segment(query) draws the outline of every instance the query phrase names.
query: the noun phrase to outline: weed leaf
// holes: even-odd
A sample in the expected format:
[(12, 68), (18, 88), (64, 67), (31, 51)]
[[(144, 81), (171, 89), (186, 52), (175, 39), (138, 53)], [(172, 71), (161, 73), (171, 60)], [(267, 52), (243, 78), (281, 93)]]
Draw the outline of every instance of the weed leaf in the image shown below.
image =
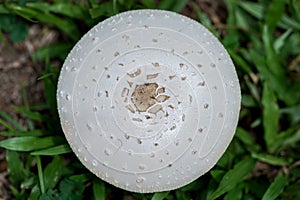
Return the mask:
[(58, 136), (51, 136), (42, 138), (38, 137), (29, 136), (25, 136), (23, 137), (17, 137), (8, 139), (1, 141), (0, 142), (0, 146), (10, 150), (19, 151), (30, 151), (42, 149), (51, 147), (57, 145), (61, 144), (61, 143), (65, 142), (65, 138)]
[(263, 196), (262, 200), (273, 200), (277, 198), (283, 191), (284, 188), (287, 183), (287, 179), (285, 177), (282, 173), (279, 173), (272, 184), (269, 187)]
[(219, 197), (223, 194), (235, 188), (238, 183), (243, 181), (243, 178), (254, 168), (255, 162), (252, 158), (247, 157), (235, 165), (233, 169), (229, 170), (224, 176), (221, 181), (219, 186), (215, 192), (208, 198), (211, 200), (213, 200)]

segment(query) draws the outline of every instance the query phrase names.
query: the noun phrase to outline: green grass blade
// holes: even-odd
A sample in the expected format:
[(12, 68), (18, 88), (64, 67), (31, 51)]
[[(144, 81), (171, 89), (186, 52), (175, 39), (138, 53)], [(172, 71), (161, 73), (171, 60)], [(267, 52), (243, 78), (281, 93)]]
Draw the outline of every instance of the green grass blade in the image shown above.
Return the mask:
[(4, 111), (0, 111), (0, 116), (6, 120), (7, 122), (11, 124), (16, 128), (21, 131), (25, 131), (24, 127), (15, 120), (5, 112)]
[(234, 61), (235, 62), (237, 67), (239, 67), (247, 73), (248, 73), (248, 74), (252, 72), (252, 70), (249, 64), (240, 56), (232, 50), (229, 49), (228, 51), (231, 57)]
[(286, 158), (278, 157), (271, 155), (259, 153), (260, 154), (252, 153), (252, 157), (263, 162), (267, 163), (271, 165), (278, 166), (286, 166), (290, 164), (290, 163)]
[(283, 28), (289, 29), (291, 28), (297, 30), (295, 31), (300, 31), (300, 22), (298, 22), (295, 20), (291, 18), (286, 15), (284, 15), (283, 14), (282, 19), (279, 24), (280, 27), (285, 27)]
[[(21, 85), (21, 94), (24, 106), (25, 106), (25, 109), (30, 110), (29, 104), (25, 89), (23, 85)], [(31, 119), (27, 119), (29, 130), (34, 130), (34, 124), (32, 120)]]
[(297, 146), (297, 145), (300, 140), (300, 130), (297, 131), (290, 136), (291, 137), (286, 138), (283, 142), (282, 147), (286, 147), (289, 146), (289, 147), (293, 146)]
[(87, 18), (88, 14), (89, 13), (85, 13), (85, 11), (81, 4), (62, 3), (59, 3), (51, 4), (43, 2), (35, 2), (33, 3), (27, 3), (26, 6), (39, 10), (43, 12), (51, 12), (67, 16), (72, 18), (79, 19), (83, 19)]
[[(2, 125), (10, 131), (14, 131), (15, 129), (5, 121), (1, 119), (0, 120), (0, 124)], [(1, 134), (1, 133), (0, 132), (0, 134)]]
[(167, 192), (157, 192), (152, 196), (151, 200), (162, 200), (168, 196), (169, 192), (170, 191), (165, 191)]
[(247, 1), (238, 1), (238, 3), (240, 6), (242, 8), (250, 14), (256, 18), (261, 19), (263, 19), (264, 9), (262, 5), (261, 4)]
[(292, 29), (289, 29), (274, 41), (274, 49), (277, 54), (279, 53), (281, 49), (284, 45), (287, 39), (290, 35), (292, 33)]
[(248, 148), (252, 151), (250, 152), (256, 152), (260, 149), (259, 145), (255, 142), (253, 138), (247, 131), (240, 127), (238, 127), (236, 131), (235, 136), (236, 137), (246, 145), (244, 146)]
[(39, 136), (42, 136), (48, 134), (48, 132), (44, 130), (40, 130), (36, 129), (37, 130), (27, 131), (10, 131), (0, 132), (0, 135), (5, 136), (37, 136), (35, 137)]
[(19, 137), (11, 138), (1, 141), (0, 142), (0, 146), (9, 150), (20, 151), (30, 151), (48, 148), (54, 146), (58, 145), (64, 142), (65, 142), (65, 138), (58, 136), (51, 136), (42, 138), (30, 136), (25, 136), (23, 137)]
[(95, 199), (96, 200), (104, 200), (106, 199), (105, 186), (103, 182), (104, 181), (102, 181), (99, 179), (94, 179), (93, 182), (93, 192)]
[(39, 181), (41, 193), (44, 194), (45, 192), (44, 177), (44, 176), (42, 168), (41, 160), (39, 156), (36, 156), (36, 160), (37, 164), (38, 172)]
[(223, 194), (231, 190), (236, 187), (237, 184), (243, 181), (243, 179), (247, 174), (251, 172), (255, 165), (255, 161), (252, 158), (248, 157), (247, 157), (235, 165), (233, 169), (229, 170), (224, 176), (221, 181), (219, 186), (215, 192), (208, 198), (211, 200), (213, 200), (219, 197)]
[(263, 196), (262, 200), (273, 200), (277, 198), (283, 191), (286, 184), (287, 184), (287, 180), (283, 174), (281, 173), (279, 173), (272, 184), (269, 187)]
[(45, 149), (37, 151), (32, 152), (31, 155), (38, 155), (51, 156), (64, 154), (72, 152), (72, 151), (68, 144), (64, 144), (60, 145), (57, 146), (53, 147), (52, 147)]
[(263, 89), (262, 99), (263, 109), (263, 120), (264, 134), (264, 138), (268, 148), (269, 149), (271, 150), (272, 146), (272, 145), (275, 141), (278, 135), (279, 114), (279, 108), (278, 106), (276, 97), (274, 93), (267, 83), (265, 83)]
[(38, 112), (34, 112), (22, 107), (17, 106), (13, 106), (14, 109), (21, 114), (28, 118), (32, 120), (43, 121), (45, 119), (47, 118)]
[(285, 8), (286, 0), (276, 0), (271, 3), (267, 11), (265, 18), (266, 23), (270, 29), (270, 32), (272, 32), (274, 31), (277, 24), (279, 22), (283, 15)]
[(56, 74), (54, 73), (47, 73), (45, 74), (44, 74), (37, 79), (38, 80), (43, 80), (44, 79), (52, 76)]
[(29, 20), (35, 19), (42, 22), (47, 23), (53, 24), (72, 39), (75, 41), (79, 40), (80, 35), (79, 31), (75, 23), (66, 19), (61, 18), (56, 16), (52, 14), (40, 12), (34, 9), (28, 7), (24, 7), (15, 5), (10, 5), (10, 9), (22, 17)]

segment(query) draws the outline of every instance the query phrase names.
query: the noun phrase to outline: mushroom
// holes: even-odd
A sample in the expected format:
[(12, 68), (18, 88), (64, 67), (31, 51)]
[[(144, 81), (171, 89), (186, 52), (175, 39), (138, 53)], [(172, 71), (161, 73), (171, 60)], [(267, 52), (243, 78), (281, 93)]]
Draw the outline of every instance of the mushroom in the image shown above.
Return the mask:
[(92, 172), (100, 178), (116, 186), (129, 191), (144, 193), (172, 190), (183, 186), (193, 181), (211, 169), (222, 155), (232, 139), (237, 125), (241, 98), (239, 82), (234, 66), (227, 52), (218, 40), (205, 28), (199, 23), (184, 16), (172, 12), (159, 10), (139, 10), (125, 12), (104, 20), (90, 30), (74, 47), (66, 59), (59, 78), (57, 94), (58, 109), (62, 127), (65, 135), (72, 149), (82, 163)]

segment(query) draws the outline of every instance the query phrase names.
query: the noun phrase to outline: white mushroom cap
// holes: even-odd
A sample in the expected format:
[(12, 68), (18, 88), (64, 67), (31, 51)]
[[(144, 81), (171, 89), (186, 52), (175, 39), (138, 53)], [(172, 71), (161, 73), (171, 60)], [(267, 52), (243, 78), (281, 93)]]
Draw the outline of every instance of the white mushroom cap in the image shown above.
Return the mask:
[(184, 16), (172, 12), (159, 10), (139, 10), (121, 13), (106, 20), (93, 27), (75, 46), (69, 54), (63, 66), (59, 79), (57, 95), (58, 107), (62, 128), (71, 147), (82, 163), (91, 171), (102, 179), (116, 186), (126, 190), (145, 193), (177, 189), (193, 181), (211, 169), (222, 155), (232, 139), (237, 125), (241, 98), (239, 83), (233, 63), (221, 43), (205, 28), (199, 23)]

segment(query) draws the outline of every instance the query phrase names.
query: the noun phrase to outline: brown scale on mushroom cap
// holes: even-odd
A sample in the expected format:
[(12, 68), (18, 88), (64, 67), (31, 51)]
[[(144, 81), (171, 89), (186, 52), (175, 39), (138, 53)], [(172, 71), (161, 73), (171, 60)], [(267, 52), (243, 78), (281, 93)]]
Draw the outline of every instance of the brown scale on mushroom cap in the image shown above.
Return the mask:
[(146, 83), (142, 85), (137, 85), (133, 93), (131, 99), (133, 103), (139, 112), (146, 112), (149, 107), (153, 106), (156, 102), (155, 98), (156, 96), (156, 91), (158, 87), (158, 84), (156, 83)]
[(171, 97), (166, 95), (159, 95), (166, 90), (163, 88), (158, 88), (158, 84), (156, 83), (146, 83), (142, 85), (137, 85), (133, 93), (132, 94), (131, 99), (137, 110), (137, 111), (141, 112), (145, 112), (148, 110), (149, 113), (155, 114), (161, 110), (162, 110), (162, 106), (158, 104), (156, 105), (154, 104), (163, 102), (169, 99)]

